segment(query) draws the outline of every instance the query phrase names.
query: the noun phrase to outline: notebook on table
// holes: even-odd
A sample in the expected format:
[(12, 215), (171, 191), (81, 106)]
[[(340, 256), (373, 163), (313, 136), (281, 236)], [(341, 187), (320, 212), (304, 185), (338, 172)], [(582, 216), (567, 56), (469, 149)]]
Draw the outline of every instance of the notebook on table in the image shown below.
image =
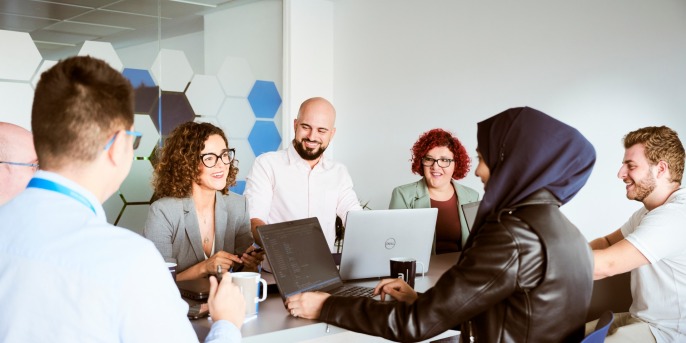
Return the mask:
[[(395, 257), (411, 257), (422, 263), (426, 269), (424, 273), (428, 272), (434, 237), (438, 210), (434, 208), (423, 208), (421, 209), (408, 209), (349, 211), (347, 216), (340, 267), (340, 275), (343, 280), (388, 277), (390, 273), (389, 260)], [(417, 273), (421, 272), (421, 267), (417, 266)]]
[(261, 238), (263, 247), (270, 262), (273, 274), (281, 296), (284, 299), (296, 294), (308, 291), (320, 291), (342, 296), (372, 296), (373, 288), (348, 285), (343, 283), (317, 217), (265, 225), (257, 227), (257, 231)]

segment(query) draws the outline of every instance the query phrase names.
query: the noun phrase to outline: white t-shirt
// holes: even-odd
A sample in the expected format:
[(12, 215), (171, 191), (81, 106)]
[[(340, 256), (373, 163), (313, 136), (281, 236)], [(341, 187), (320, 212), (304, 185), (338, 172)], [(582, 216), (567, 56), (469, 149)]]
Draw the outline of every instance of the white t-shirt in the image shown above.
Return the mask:
[(323, 156), (318, 164), (312, 169), (307, 162), (299, 156), (293, 145), (289, 144), (289, 148), (278, 151), (265, 153), (256, 159), (250, 172), (246, 178), (246, 188), (244, 194), (248, 199), (250, 218), (260, 218), (268, 224), (312, 217), (318, 218), (331, 251), (335, 252), (335, 221), (337, 215), (345, 221), (347, 212), (351, 210), (362, 210), (353, 188), (353, 182), (345, 166)]
[(652, 332), (658, 342), (686, 342), (686, 188), (682, 188), (673, 193), (663, 205), (651, 211), (643, 207), (635, 212), (621, 228), (623, 236), (646, 257), (650, 263), (631, 271), (631, 289), (633, 300), (630, 311), (635, 316), (649, 323)]

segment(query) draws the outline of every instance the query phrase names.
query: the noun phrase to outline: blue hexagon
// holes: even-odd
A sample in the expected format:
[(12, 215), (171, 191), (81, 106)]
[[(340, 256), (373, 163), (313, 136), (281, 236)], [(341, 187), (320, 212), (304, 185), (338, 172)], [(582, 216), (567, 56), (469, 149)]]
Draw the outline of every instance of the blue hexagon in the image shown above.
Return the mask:
[(235, 186), (230, 187), (230, 191), (234, 192), (235, 193), (240, 194), (242, 195), (245, 189), (246, 183), (246, 181), (244, 180), (237, 180)]
[(139, 69), (125, 68), (122, 73), (130, 82), (133, 87), (135, 88), (144, 86), (149, 87), (154, 87), (156, 86), (152, 77), (148, 70)]
[(268, 81), (257, 80), (254, 85), (248, 97), (249, 101), (254, 113), (257, 118), (272, 119), (274, 118), (279, 107), (282, 101), (274, 82)]
[(277, 150), (281, 142), (281, 138), (273, 121), (257, 121), (254, 126), (248, 138), (248, 140), (255, 156), (258, 156), (265, 152), (273, 151)]

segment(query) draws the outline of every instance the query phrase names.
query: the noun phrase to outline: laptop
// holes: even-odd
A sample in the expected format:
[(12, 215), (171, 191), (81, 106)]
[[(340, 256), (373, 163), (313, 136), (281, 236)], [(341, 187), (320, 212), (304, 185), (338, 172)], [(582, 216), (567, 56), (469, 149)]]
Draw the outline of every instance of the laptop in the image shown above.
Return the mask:
[(473, 226), (476, 218), (480, 202), (481, 201), (477, 201), (475, 202), (469, 203), (461, 205), (465, 218), (466, 224), (467, 222), (467, 228), (470, 233), (471, 231)]
[[(420, 209), (405, 209), (350, 211), (347, 215), (346, 225), (340, 267), (340, 275), (343, 280), (388, 277), (390, 273), (389, 260), (395, 257), (412, 257), (425, 266), (424, 274), (428, 271), (434, 238), (438, 209), (434, 208), (422, 208)], [(421, 266), (417, 266), (417, 272), (421, 272)]]
[(257, 231), (261, 238), (263, 247), (271, 266), (273, 275), (281, 296), (284, 300), (293, 295), (308, 291), (320, 291), (329, 293), (333, 295), (352, 296), (372, 296), (373, 288), (348, 285), (344, 286), (317, 217), (292, 221), (258, 226)]
[(209, 279), (203, 278), (191, 280), (181, 281), (176, 281), (176, 284), (182, 296), (182, 297), (195, 300), (206, 300), (209, 296), (209, 292), (210, 288)]

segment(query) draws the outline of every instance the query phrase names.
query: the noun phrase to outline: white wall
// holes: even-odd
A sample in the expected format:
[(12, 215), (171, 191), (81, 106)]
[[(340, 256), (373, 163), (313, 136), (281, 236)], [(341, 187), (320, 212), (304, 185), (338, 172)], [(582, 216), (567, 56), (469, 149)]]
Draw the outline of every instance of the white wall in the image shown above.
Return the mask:
[[(283, 123), (283, 141), (285, 145), (294, 138), (293, 121), (297, 116), (300, 104), (306, 99), (317, 96), (326, 98), (333, 102), (334, 88), (333, 90), (334, 76), (333, 3), (329, 0), (284, 0), (284, 107), (287, 111)], [(330, 148), (329, 153), (333, 152), (334, 144)]]
[(146, 69), (150, 69), (158, 55), (160, 49), (166, 49), (179, 50), (183, 51), (194, 73), (199, 74), (204, 74), (204, 32), (196, 32), (189, 34), (170, 38), (157, 42), (157, 41), (120, 49), (116, 50), (118, 55), (122, 61), (123, 65), (127, 68)]
[[(336, 143), (336, 157), (349, 167), (359, 198), (375, 209), (387, 208), (392, 187), (419, 179), (410, 172), (410, 148), (420, 133), (435, 127), (450, 129), (459, 136), (472, 154), (476, 146), (476, 123), (510, 107), (532, 106), (578, 128), (596, 146), (598, 161), (587, 186), (563, 209), (589, 239), (618, 228), (640, 204), (626, 200), (623, 183), (615, 177), (624, 153), (620, 141), (624, 134), (639, 127), (651, 125), (669, 125), (686, 138), (686, 4), (680, 0), (533, 1), (375, 0), (335, 0), (334, 5), (334, 103), (338, 111)], [(482, 190), (480, 182), (470, 173), (463, 184)]]

